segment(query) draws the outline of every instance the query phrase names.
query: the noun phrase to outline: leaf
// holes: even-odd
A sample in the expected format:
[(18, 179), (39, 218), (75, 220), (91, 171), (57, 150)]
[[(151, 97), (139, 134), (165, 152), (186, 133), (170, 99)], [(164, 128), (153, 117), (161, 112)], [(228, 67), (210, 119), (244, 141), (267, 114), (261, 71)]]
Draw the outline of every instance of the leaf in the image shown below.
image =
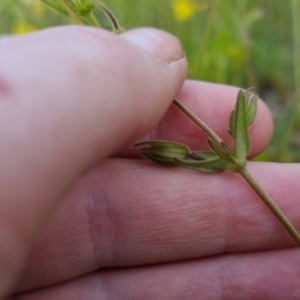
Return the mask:
[[(246, 106), (245, 111), (247, 128), (252, 124), (255, 119), (257, 111), (258, 101), (258, 96), (254, 94), (253, 90), (255, 89), (251, 88), (244, 91), (245, 92), (239, 91), (244, 94)], [(236, 105), (235, 106), (235, 107), (231, 114), (229, 123), (230, 127), (228, 131), (232, 138), (234, 138), (236, 133)]]
[(256, 116), (258, 103), (258, 99), (257, 95), (253, 94), (251, 94), (248, 98), (246, 95), (246, 120), (247, 128), (252, 124), (255, 119)]
[(235, 107), (230, 116), (229, 127), (230, 127), (228, 131), (228, 132), (233, 139), (235, 136), (235, 129), (236, 113), (236, 107)]
[(245, 159), (249, 151), (249, 141), (247, 128), (246, 113), (246, 102), (245, 95), (243, 91), (239, 91), (237, 99), (235, 112), (234, 131), (234, 152), (235, 156), (239, 159)]

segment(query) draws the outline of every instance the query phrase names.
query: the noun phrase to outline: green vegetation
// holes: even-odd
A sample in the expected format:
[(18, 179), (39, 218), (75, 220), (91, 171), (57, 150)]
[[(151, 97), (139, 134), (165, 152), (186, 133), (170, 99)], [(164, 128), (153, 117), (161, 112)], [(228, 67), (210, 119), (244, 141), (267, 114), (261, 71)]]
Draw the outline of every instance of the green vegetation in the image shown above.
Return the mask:
[[(234, 85), (246, 88), (254, 86), (257, 92), (267, 103), (272, 110), (276, 122), (276, 128), (273, 140), (270, 146), (258, 159), (274, 161), (300, 161), (300, 155), (300, 89), (296, 84), (300, 79), (300, 46), (297, 38), (300, 34), (300, 5), (297, 0), (284, 1), (280, 0), (247, 0), (239, 1), (229, 0), (225, 1), (217, 0), (105, 0), (104, 2), (111, 8), (123, 26), (127, 29), (144, 26), (161, 28), (174, 34), (182, 41), (189, 61), (189, 78)], [(64, 24), (73, 23), (71, 19), (59, 14), (39, 0), (2, 0), (0, 4), (1, 34), (12, 33), (24, 33), (37, 29)], [(109, 28), (109, 22), (99, 10), (98, 19)]]

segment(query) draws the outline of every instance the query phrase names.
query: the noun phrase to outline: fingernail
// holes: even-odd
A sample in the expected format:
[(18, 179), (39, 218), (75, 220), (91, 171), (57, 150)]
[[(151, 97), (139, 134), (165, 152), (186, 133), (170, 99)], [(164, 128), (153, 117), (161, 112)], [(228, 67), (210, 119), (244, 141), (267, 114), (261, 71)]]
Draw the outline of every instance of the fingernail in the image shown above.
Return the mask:
[(121, 36), (134, 43), (144, 49), (148, 52), (155, 56), (162, 61), (168, 63), (176, 61), (184, 57), (184, 53), (181, 44), (177, 38), (170, 34), (166, 32), (155, 29), (149, 28), (140, 28), (142, 29), (137, 29), (125, 32)]

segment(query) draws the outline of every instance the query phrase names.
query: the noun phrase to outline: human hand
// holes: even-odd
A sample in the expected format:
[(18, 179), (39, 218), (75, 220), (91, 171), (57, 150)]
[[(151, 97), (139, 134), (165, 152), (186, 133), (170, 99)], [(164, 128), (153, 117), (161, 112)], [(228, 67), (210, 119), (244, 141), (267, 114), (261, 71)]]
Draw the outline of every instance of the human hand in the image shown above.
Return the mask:
[[(178, 168), (166, 168), (138, 159), (136, 151), (131, 147), (127, 147), (108, 159), (104, 160), (75, 185), (50, 219), (32, 250), (24, 272), (15, 291), (25, 292), (14, 299), (200, 299), (287, 299), (298, 299), (299, 293), (297, 274), (300, 270), (294, 262), (298, 254), (297, 249), (288, 249), (292, 244), (285, 232), (260, 201), (239, 177), (228, 172), (208, 175)], [(22, 139), (22, 149), (12, 148), (15, 135), (9, 137), (6, 148), (27, 156), (17, 157), (16, 168), (5, 170), (15, 182), (14, 190), (6, 188), (7, 195), (14, 193), (11, 201), (1, 203), (0, 215), (7, 206), (6, 227), (18, 243), (1, 253), (1, 267), (13, 253), (14, 257), (1, 277), (12, 281), (7, 275), (16, 276), (26, 252), (46, 217), (79, 175), (96, 163), (113, 153), (123, 145), (128, 144), (145, 135), (164, 113), (184, 78), (185, 64), (183, 59), (168, 67), (136, 47), (126, 46), (120, 54), (131, 57), (120, 64), (110, 59), (104, 66), (111, 72), (109, 61), (116, 67), (111, 78), (119, 78), (113, 86), (106, 83), (109, 72), (100, 72), (103, 62), (88, 61), (84, 77), (70, 78), (70, 66), (74, 64), (74, 59), (66, 66), (66, 55), (58, 65), (50, 61), (49, 65), (63, 72), (69, 83), (56, 92), (57, 98), (52, 96), (51, 85), (40, 76), (45, 85), (36, 92), (34, 105), (28, 108), (25, 125), (32, 125), (27, 132), (27, 139)], [(178, 97), (225, 139), (229, 115), (234, 105), (237, 89), (187, 80)], [(297, 211), (292, 209), (297, 191), (297, 183), (290, 180), (299, 172), (296, 165), (285, 165), (252, 163), (250, 167), (252, 172), (297, 226)], [(181, 113), (172, 106), (161, 123), (142, 139), (163, 139), (183, 142), (198, 150), (205, 146), (205, 135)], [(272, 127), (268, 111), (261, 103), (258, 116), (250, 131), (253, 154), (259, 152), (270, 138)], [(168, 51), (167, 59), (181, 52), (176, 40), (164, 35), (162, 44), (154, 49), (159, 57)], [(79, 39), (88, 39), (85, 51), (93, 47), (92, 42), (84, 33)], [(1, 244), (7, 245), (7, 235), (3, 229)], [(127, 66), (127, 76), (115, 77)], [(52, 79), (53, 88), (62, 80)], [(42, 94), (44, 101), (34, 110)], [(81, 58), (79, 70), (86, 67)], [(125, 34), (129, 40), (134, 36), (130, 32)], [(69, 37), (67, 41), (77, 44), (73, 37)], [(130, 82), (137, 82), (134, 91)], [(17, 178), (9, 174), (16, 170)], [(49, 89), (44, 100), (45, 86)], [(47, 79), (53, 77), (53, 72), (49, 72)], [(137, 62), (128, 66), (128, 60)], [(108, 101), (103, 103), (103, 93)], [(99, 43), (95, 41), (99, 53)]]
[(168, 34), (153, 30), (129, 32), (121, 37), (108, 32), (86, 27), (77, 26), (46, 30), (20, 38), (4, 37), (0, 43), (0, 121), (1, 150), (0, 191), (0, 299), (6, 294), (14, 284), (26, 260), (26, 256), (36, 236), (61, 199), (80, 176), (101, 160), (115, 152), (123, 145), (134, 141), (146, 134), (162, 117), (184, 81), (186, 74), (186, 64), (179, 41)]

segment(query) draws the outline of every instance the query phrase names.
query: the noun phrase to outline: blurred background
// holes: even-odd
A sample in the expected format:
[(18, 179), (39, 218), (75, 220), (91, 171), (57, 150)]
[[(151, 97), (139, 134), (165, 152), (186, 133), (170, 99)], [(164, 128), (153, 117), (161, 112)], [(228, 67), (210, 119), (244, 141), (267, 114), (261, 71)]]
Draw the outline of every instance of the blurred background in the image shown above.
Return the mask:
[[(287, 162), (300, 162), (300, 9), (300, 0), (292, 0), (191, 0), (101, 0), (112, 9), (122, 26), (127, 29), (144, 26), (156, 27), (170, 32), (177, 36), (183, 44), (189, 61), (189, 78), (219, 83), (234, 85), (245, 88), (254, 87), (259, 95), (272, 110), (275, 122), (275, 131), (273, 139), (267, 150), (255, 159), (260, 160)], [(0, 0), (0, 34), (26, 34), (33, 31), (51, 26), (73, 23), (71, 19), (60, 14), (39, 0)], [(98, 11), (97, 15), (104, 27), (109, 28), (109, 23), (102, 13)]]

